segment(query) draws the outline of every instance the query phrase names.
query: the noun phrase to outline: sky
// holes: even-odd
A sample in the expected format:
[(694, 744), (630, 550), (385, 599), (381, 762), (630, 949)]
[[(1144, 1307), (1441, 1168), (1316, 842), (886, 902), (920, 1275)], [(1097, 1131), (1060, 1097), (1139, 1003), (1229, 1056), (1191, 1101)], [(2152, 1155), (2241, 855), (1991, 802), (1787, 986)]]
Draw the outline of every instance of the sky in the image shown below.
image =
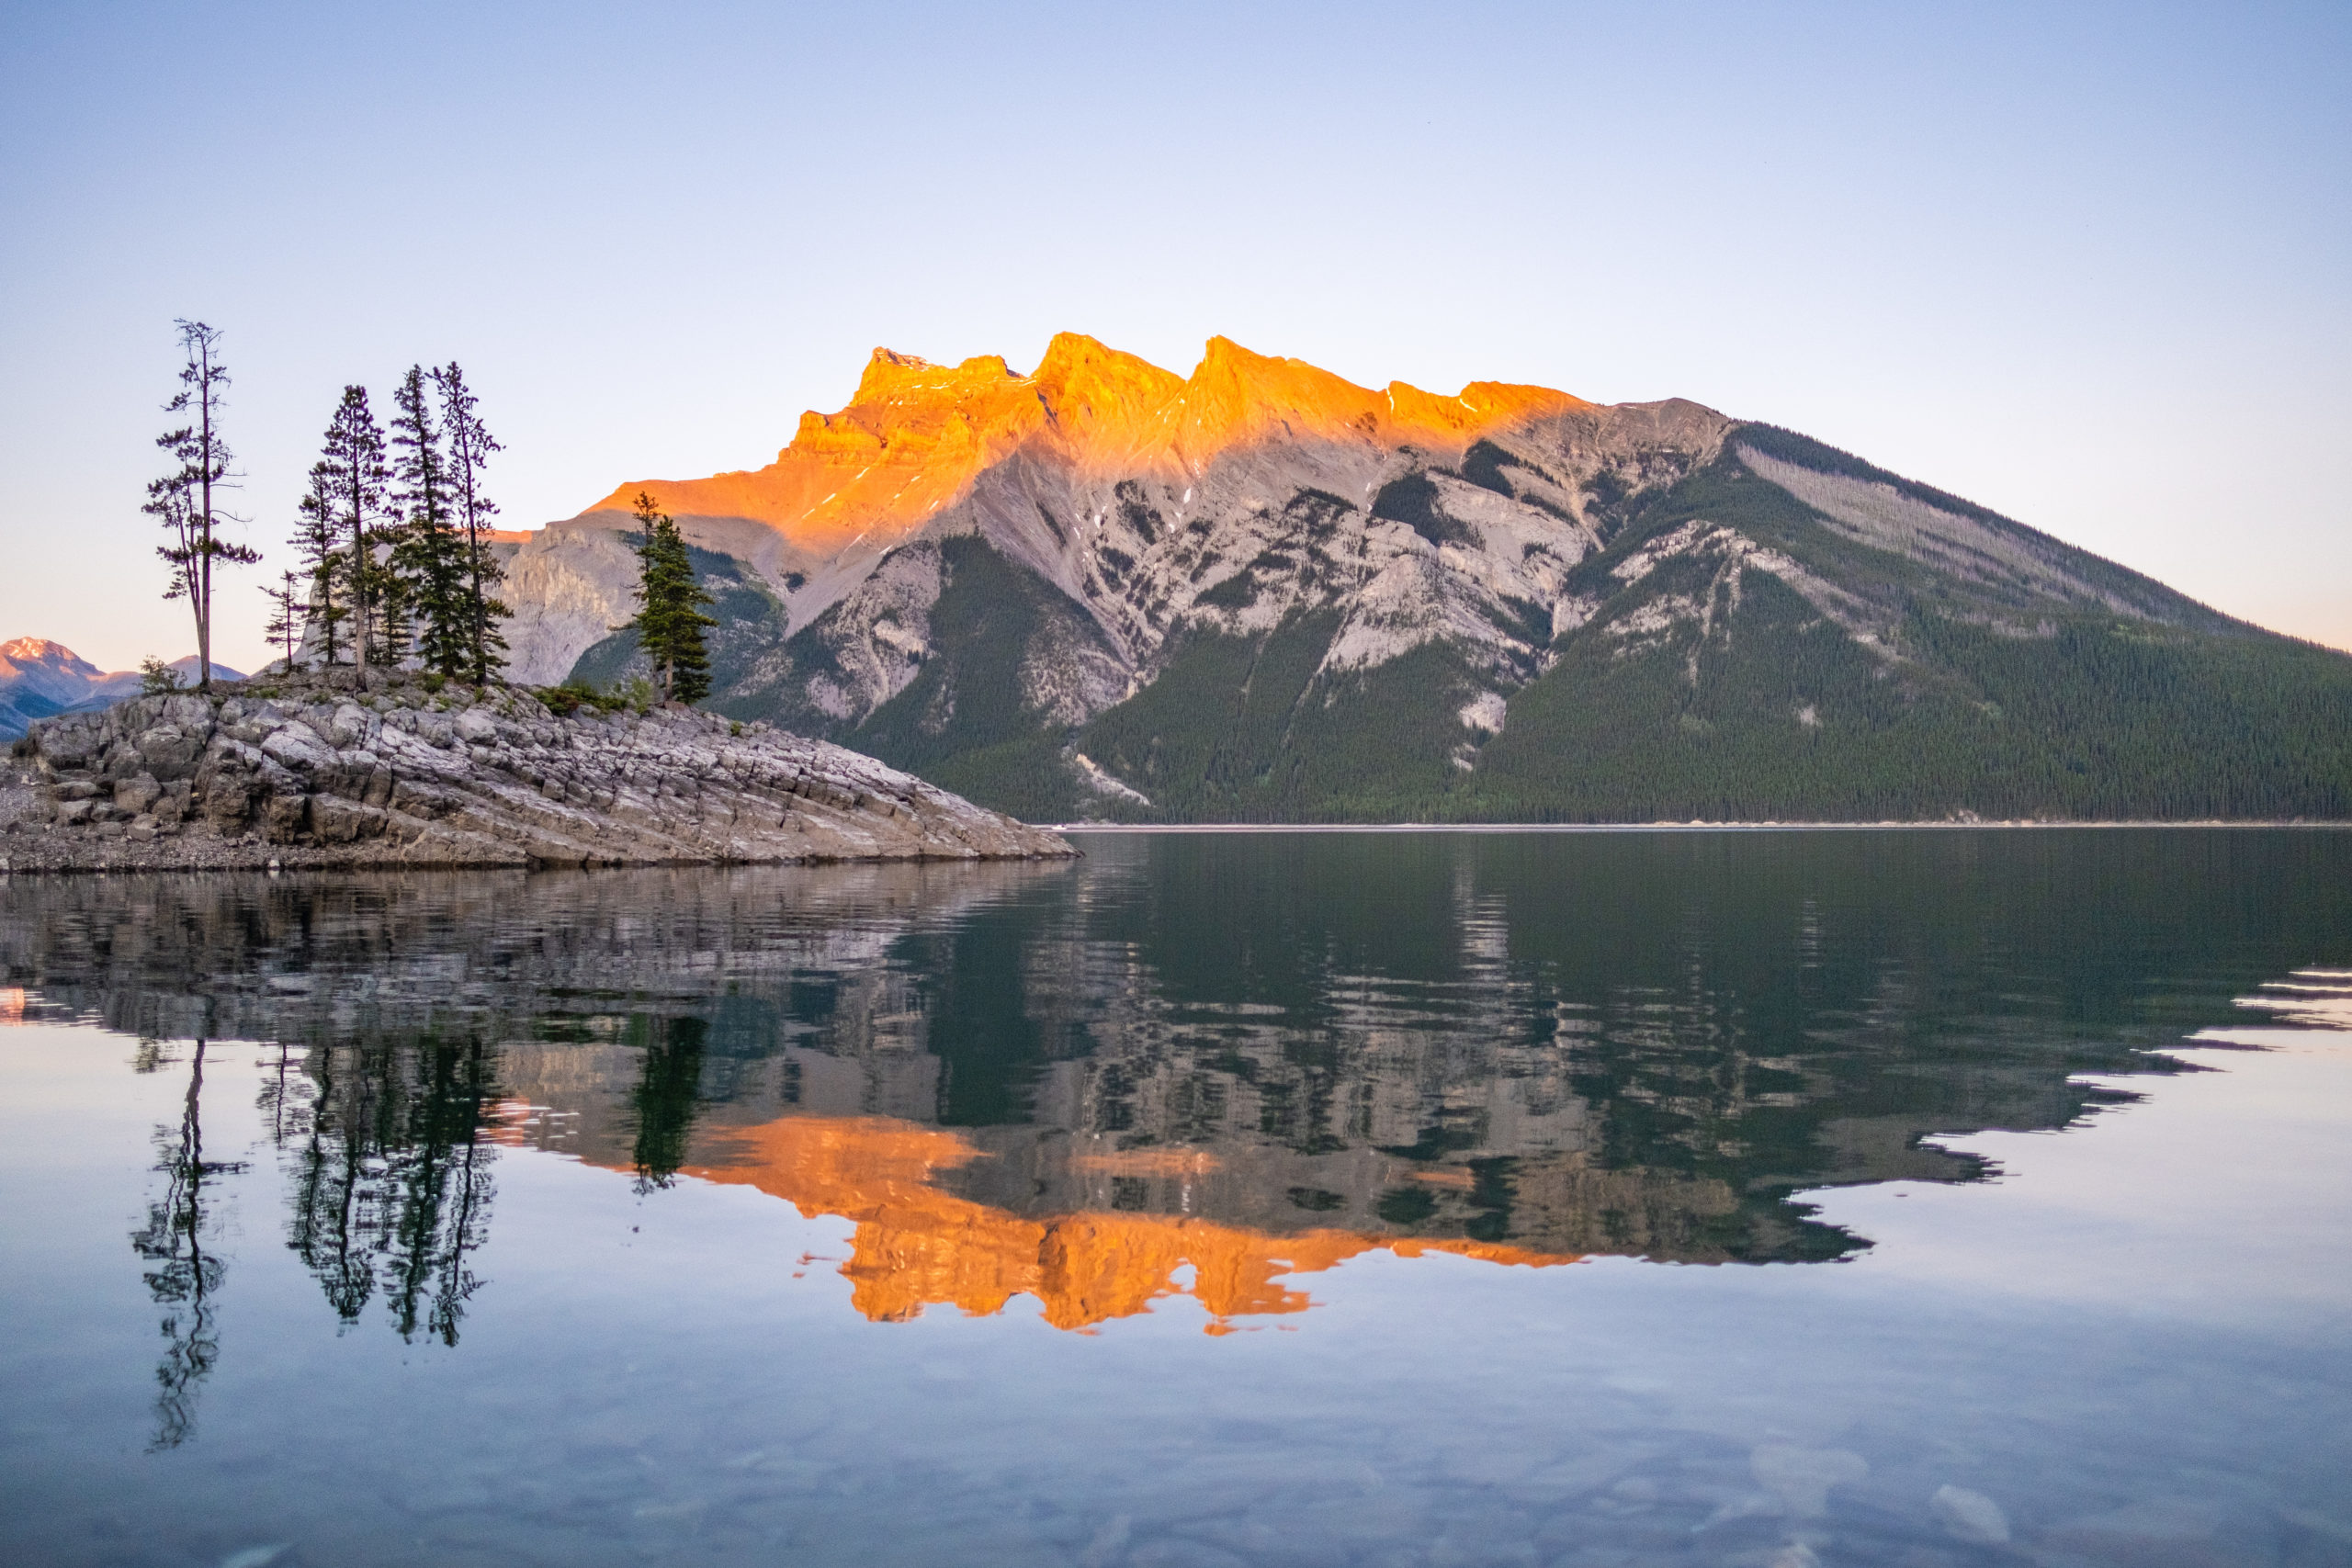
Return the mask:
[(1213, 333), (1368, 383), (1539, 382), (1604, 402), (1679, 396), (1799, 430), (2098, 551), (2259, 625), (2352, 649), (2352, 7), (2342, 5), (1490, 4), (621, 5), (1, 4), (0, 455), (0, 637), (49, 637), (109, 670), (194, 649), (140, 508), (177, 366), (175, 317), (222, 329), (243, 536), (270, 558), (222, 591), (217, 658), (247, 670), (264, 660), (262, 582), (292, 560), (283, 542), (339, 389), (364, 381), (382, 405), (407, 365), (461, 362), (504, 449), (491, 473), (507, 527), (571, 516), (626, 479), (694, 477), (769, 462), (807, 408), (838, 409), (876, 344), (943, 361), (997, 352), (1025, 370), (1057, 330), (1079, 331), (1187, 373)]

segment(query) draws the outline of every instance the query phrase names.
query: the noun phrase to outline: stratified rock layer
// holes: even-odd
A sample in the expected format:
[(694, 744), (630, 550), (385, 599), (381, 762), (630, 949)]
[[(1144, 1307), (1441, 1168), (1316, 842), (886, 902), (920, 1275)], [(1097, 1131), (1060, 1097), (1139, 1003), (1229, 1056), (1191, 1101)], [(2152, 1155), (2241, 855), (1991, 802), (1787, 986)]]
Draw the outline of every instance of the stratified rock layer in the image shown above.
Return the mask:
[(0, 798), (0, 867), (16, 871), (290, 865), (511, 866), (785, 863), (851, 860), (1034, 858), (1071, 854), (1066, 842), (841, 747), (688, 710), (559, 715), (522, 690), (429, 692), (413, 681), (359, 680), (345, 671), (243, 694), (158, 695), (39, 723), (17, 744), (12, 785)]

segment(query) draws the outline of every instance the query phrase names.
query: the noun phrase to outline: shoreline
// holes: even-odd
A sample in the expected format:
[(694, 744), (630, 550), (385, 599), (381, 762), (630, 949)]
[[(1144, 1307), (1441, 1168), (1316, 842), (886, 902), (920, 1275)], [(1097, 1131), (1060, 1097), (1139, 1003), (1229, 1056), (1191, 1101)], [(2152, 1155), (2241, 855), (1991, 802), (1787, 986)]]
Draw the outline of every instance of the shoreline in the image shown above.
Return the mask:
[(1337, 823), (1126, 824), (1092, 822), (1032, 824), (1057, 834), (1366, 833), (1550, 833), (1578, 834), (1746, 832), (1859, 832), (1893, 831), (2233, 829), (2352, 831), (2352, 820), (2265, 819), (2112, 820), (2056, 821), (1989, 819), (1982, 821), (1762, 821), (1608, 823)]
[(311, 852), (276, 845), (241, 846), (202, 856), (105, 858), (106, 852), (25, 863), (8, 851), (9, 840), (0, 840), (0, 887), (13, 877), (137, 875), (424, 873), (487, 873), (536, 874), (550, 872), (618, 872), (650, 870), (732, 870), (775, 868), (822, 869), (853, 866), (959, 866), (1015, 863), (1055, 863), (1082, 858), (1081, 852), (969, 855), (933, 852), (810, 854), (781, 857), (496, 861), (453, 859), (364, 858)]

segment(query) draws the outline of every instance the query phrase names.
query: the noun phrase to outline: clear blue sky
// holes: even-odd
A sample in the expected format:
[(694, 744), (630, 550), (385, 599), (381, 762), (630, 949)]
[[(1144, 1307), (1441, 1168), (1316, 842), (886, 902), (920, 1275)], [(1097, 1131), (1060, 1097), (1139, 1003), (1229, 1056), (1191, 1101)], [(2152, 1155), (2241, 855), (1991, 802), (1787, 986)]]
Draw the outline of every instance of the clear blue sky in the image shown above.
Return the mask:
[[(193, 647), (138, 511), (175, 366), (171, 319), (197, 315), (225, 330), (250, 536), (275, 561), (337, 389), (358, 378), (384, 395), (409, 362), (461, 360), (505, 445), (494, 491), (515, 527), (571, 514), (626, 477), (696, 475), (767, 462), (806, 407), (838, 407), (876, 344), (944, 360), (998, 351), (1023, 367), (1057, 329), (1080, 330), (1185, 371), (1212, 333), (1372, 382), (1533, 381), (1608, 401), (1679, 395), (1797, 428), (2087, 546), (2263, 625), (2352, 648), (2352, 6), (1227, 5), (25, 5), (2, 9), (0, 452), (0, 637), (51, 636), (110, 669)], [(259, 572), (227, 590), (221, 657), (248, 667), (261, 658)]]

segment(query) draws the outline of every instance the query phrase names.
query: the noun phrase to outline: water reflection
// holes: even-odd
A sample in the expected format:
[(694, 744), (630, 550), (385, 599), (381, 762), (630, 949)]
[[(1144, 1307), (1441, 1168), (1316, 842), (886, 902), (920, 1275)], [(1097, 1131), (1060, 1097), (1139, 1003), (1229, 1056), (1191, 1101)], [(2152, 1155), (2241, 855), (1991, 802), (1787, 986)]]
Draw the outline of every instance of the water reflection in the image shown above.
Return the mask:
[[(164, 1309), (159, 1329), (168, 1347), (157, 1368), (156, 1427), (150, 1451), (180, 1447), (194, 1432), (198, 1393), (218, 1360), (220, 1347), (214, 1319), (226, 1266), (218, 1246), (220, 1224), (207, 1183), (243, 1172), (243, 1163), (207, 1160), (203, 1147), (202, 1117), (203, 1070), (208, 1041), (198, 1037), (190, 1051), (187, 1090), (178, 1126), (156, 1129), (157, 1171), (164, 1177), (164, 1191), (151, 1203), (145, 1224), (130, 1238), (138, 1256), (150, 1266), (143, 1278), (154, 1302)], [(159, 1043), (146, 1041), (134, 1059), (134, 1071), (154, 1072), (170, 1064)]]
[(1146, 1311), (1159, 1297), (1190, 1294), (1208, 1311), (1210, 1335), (1233, 1332), (1236, 1317), (1297, 1313), (1311, 1304), (1307, 1294), (1277, 1282), (1282, 1276), (1317, 1272), (1376, 1248), (1412, 1258), (1432, 1250), (1510, 1264), (1547, 1265), (1574, 1259), (1462, 1236), (1416, 1240), (1317, 1227), (1282, 1235), (1185, 1213), (1219, 1163), (1204, 1151), (1148, 1148), (1075, 1156), (1073, 1163), (1104, 1176), (1116, 1197), (1133, 1191), (1132, 1210), (1146, 1209), (1152, 1181), (1173, 1183), (1173, 1213), (1122, 1213), (1114, 1205), (1089, 1206), (1035, 1220), (956, 1194), (944, 1183), (949, 1175), (989, 1156), (973, 1140), (951, 1131), (883, 1118), (795, 1116), (710, 1141), (720, 1162), (689, 1173), (714, 1182), (745, 1184), (792, 1202), (806, 1215), (834, 1214), (855, 1222), (852, 1256), (841, 1271), (854, 1282), (853, 1305), (875, 1322), (906, 1321), (931, 1305), (952, 1305), (971, 1315), (995, 1314), (1016, 1294), (1035, 1297), (1054, 1326), (1078, 1330)]
[(392, 1325), (405, 1340), (423, 1333), (454, 1347), (468, 1302), (480, 1286), (468, 1259), (486, 1238), (493, 1193), (486, 1112), (497, 1096), (492, 1052), (477, 1037), (448, 1039), (430, 1033), (413, 1042), (375, 1039), (316, 1044), (304, 1055), (296, 1104), (273, 1106), (273, 1135), (293, 1170), (288, 1239), (345, 1325), (356, 1325), (379, 1291)]
[(687, 1157), (687, 1146), (700, 1095), (707, 1024), (701, 1018), (650, 1019), (635, 1016), (628, 1021), (629, 1043), (642, 1055), (639, 1076), (631, 1095), (636, 1132), (632, 1156), (640, 1191), (668, 1186)]
[[(741, 1184), (855, 1224), (853, 1303), (871, 1318), (899, 1321), (936, 1303), (987, 1314), (1026, 1293), (1061, 1327), (1090, 1327), (1190, 1293), (1219, 1331), (1307, 1306), (1296, 1277), (1377, 1248), (1539, 1266), (1604, 1253), (1690, 1263), (1836, 1260), (1870, 1246), (1796, 1195), (1839, 1183), (1976, 1180), (1984, 1161), (1938, 1146), (1938, 1134), (2062, 1127), (2126, 1093), (2083, 1077), (2172, 1068), (2142, 1052), (2236, 1017), (2231, 998), (2300, 965), (2352, 953), (2352, 845), (2343, 834), (1994, 834), (1094, 840), (1080, 865), (388, 876), (20, 879), (0, 897), (0, 969), (31, 1018), (88, 1017), (144, 1038), (266, 1040), (282, 1047), (266, 1123), (293, 1179), (287, 1237), (345, 1325), (378, 1304), (399, 1334), (452, 1344), (481, 1286), (470, 1262), (492, 1223), (494, 1154), (533, 1148), (628, 1172), (648, 1202), (681, 1179)], [(203, 1249), (204, 1205), (226, 1168), (203, 1162), (197, 1098), (201, 1048), (143, 1252), (175, 1344), (164, 1382), (181, 1404), (216, 1352), (209, 1324), (220, 1263)]]

